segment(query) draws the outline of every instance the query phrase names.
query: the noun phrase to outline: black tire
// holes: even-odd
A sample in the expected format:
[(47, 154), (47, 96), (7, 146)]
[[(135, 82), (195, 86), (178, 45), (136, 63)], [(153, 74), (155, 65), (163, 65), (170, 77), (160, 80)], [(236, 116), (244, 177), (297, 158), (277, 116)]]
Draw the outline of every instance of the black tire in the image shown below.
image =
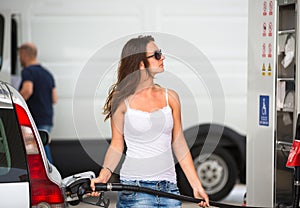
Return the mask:
[[(236, 182), (238, 173), (237, 166), (233, 157), (227, 151), (222, 148), (217, 148), (213, 153), (209, 155), (204, 153), (195, 157), (194, 160), (195, 167), (202, 184), (205, 189), (211, 200), (218, 201), (224, 198), (230, 193), (234, 186)], [(177, 172), (178, 178), (178, 184), (181, 194), (192, 196), (193, 195), (192, 190), (182, 170), (178, 168)]]
[(76, 206), (81, 202), (79, 200), (76, 200), (68, 202), (71, 206)]

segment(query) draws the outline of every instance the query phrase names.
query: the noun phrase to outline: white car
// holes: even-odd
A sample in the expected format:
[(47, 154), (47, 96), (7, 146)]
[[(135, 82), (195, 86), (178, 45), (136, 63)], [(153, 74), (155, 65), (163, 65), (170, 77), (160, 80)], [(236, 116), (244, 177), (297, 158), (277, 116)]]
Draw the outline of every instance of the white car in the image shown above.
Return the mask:
[(44, 143), (48, 142), (47, 133), (39, 132), (36, 126), (25, 102), (16, 89), (6, 83), (0, 81), (0, 189), (1, 207), (9, 207), (13, 208), (18, 207), (24, 208), (29, 207), (35, 208), (40, 207), (46, 208), (51, 207), (62, 208), (68, 206), (65, 201), (64, 189), (62, 185), (62, 180), (60, 174), (54, 166), (49, 163), (46, 157), (41, 136), (45, 139)]

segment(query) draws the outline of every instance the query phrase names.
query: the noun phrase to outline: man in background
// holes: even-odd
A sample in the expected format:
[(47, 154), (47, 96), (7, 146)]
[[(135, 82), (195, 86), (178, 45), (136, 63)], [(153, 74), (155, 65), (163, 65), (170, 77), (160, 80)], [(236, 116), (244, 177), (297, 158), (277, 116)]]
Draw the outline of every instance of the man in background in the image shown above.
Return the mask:
[[(50, 134), (53, 124), (53, 104), (57, 102), (57, 97), (54, 78), (50, 72), (38, 63), (37, 58), (37, 50), (36, 46), (32, 43), (25, 43), (19, 47), (19, 56), (21, 64), (23, 68), (22, 73), (22, 79), (19, 91), (25, 100), (36, 124), (38, 129), (42, 129), (47, 130)], [(51, 163), (53, 162), (49, 145), (45, 145), (45, 151), (48, 159)]]

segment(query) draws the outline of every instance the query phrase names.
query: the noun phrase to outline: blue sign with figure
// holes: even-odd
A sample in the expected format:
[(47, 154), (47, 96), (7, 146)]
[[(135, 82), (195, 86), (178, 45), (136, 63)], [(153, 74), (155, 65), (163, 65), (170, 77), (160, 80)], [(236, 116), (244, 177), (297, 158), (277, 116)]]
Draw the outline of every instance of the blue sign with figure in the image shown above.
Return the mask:
[(259, 104), (259, 125), (264, 126), (269, 126), (269, 96), (260, 95)]

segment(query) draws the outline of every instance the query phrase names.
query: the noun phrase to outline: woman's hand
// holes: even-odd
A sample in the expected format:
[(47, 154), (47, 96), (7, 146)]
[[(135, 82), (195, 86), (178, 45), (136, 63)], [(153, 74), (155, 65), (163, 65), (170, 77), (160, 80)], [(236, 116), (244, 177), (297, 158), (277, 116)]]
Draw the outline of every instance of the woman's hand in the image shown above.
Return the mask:
[(108, 169), (104, 168), (100, 170), (100, 172), (98, 177), (96, 178), (91, 179), (91, 181), (90, 186), (93, 192), (89, 195), (92, 196), (99, 196), (100, 193), (96, 191), (95, 190), (95, 184), (98, 183), (106, 183), (108, 181), (112, 174)]
[(203, 188), (204, 187), (198, 187), (200, 188), (196, 187), (198, 188), (193, 188), (193, 193), (195, 198), (201, 198), (205, 200), (201, 202), (198, 205), (201, 207), (209, 207), (209, 198), (208, 196)]

